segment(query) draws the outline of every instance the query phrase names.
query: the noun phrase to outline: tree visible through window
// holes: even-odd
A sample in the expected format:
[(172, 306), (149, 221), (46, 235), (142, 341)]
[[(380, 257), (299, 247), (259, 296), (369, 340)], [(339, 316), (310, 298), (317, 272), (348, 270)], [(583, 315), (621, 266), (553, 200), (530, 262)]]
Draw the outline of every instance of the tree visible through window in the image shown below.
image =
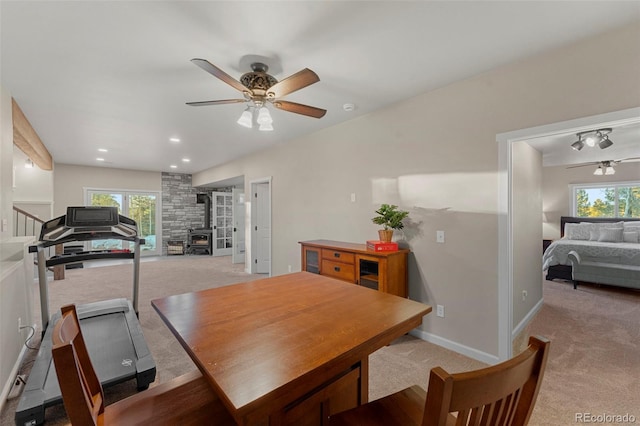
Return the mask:
[(578, 217), (615, 217), (640, 218), (640, 183), (630, 183), (609, 184), (603, 186), (577, 185), (573, 186), (574, 215)]

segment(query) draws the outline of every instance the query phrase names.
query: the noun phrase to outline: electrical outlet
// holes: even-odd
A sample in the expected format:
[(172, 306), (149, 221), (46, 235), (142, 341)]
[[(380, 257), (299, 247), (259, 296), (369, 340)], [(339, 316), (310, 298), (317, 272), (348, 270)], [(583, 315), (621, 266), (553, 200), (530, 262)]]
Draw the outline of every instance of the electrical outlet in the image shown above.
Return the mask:
[(522, 293), (522, 301), (526, 301), (527, 296), (528, 294), (526, 290), (523, 290)]
[(445, 241), (445, 232), (443, 231), (437, 231), (436, 234), (436, 242), (439, 243), (444, 243)]
[(354, 203), (356, 202), (356, 193), (351, 193), (350, 198), (351, 202)]
[(445, 315), (444, 310), (444, 306), (442, 305), (437, 305), (437, 316), (440, 317), (444, 318)]

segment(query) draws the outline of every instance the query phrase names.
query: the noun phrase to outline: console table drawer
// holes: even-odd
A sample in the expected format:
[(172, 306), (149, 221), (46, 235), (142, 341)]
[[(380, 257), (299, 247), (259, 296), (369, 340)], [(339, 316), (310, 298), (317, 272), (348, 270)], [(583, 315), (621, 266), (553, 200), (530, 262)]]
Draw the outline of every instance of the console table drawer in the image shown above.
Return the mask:
[(322, 258), (325, 259), (337, 262), (355, 264), (355, 254), (347, 252), (335, 250), (327, 249), (322, 249)]
[(346, 263), (332, 261), (325, 258), (322, 264), (322, 275), (324, 275), (351, 282), (355, 282), (355, 265)]

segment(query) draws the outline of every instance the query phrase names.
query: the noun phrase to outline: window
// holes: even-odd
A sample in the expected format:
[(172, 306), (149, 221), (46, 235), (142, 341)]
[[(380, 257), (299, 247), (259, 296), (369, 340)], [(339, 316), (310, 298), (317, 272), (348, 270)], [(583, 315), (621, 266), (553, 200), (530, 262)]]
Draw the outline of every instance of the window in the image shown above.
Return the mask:
[(606, 217), (610, 218), (615, 217), (640, 218), (640, 182), (619, 182), (621, 183), (589, 184), (570, 185), (572, 197), (572, 214), (577, 217)]
[[(159, 192), (150, 192), (92, 189), (86, 187), (85, 192), (86, 205), (93, 206), (113, 206), (118, 207), (118, 212), (136, 221), (138, 228), (138, 235), (145, 240), (145, 244), (141, 246), (141, 255), (156, 255), (161, 254), (159, 241), (156, 237), (157, 232), (160, 228), (160, 196)], [(122, 240), (91, 240), (91, 250), (112, 249), (133, 249), (132, 245)]]

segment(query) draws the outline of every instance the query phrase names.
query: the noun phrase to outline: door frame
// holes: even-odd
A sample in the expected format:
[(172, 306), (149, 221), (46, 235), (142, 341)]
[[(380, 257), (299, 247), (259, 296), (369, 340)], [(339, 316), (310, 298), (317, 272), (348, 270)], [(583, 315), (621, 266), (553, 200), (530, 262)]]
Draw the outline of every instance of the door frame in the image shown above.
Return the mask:
[(513, 239), (512, 178), (512, 147), (513, 143), (539, 137), (550, 136), (556, 134), (573, 133), (598, 127), (610, 127), (639, 121), (640, 113), (640, 107), (628, 109), (534, 127), (499, 134), (495, 135), (498, 143), (498, 177), (499, 181), (498, 198), (498, 350), (499, 360), (505, 360), (512, 357), (513, 341), (521, 329), (522, 324), (515, 327), (512, 325), (513, 319)]
[[(257, 204), (253, 201), (253, 196), (245, 197), (245, 204), (249, 203), (251, 208), (246, 210), (250, 212), (249, 216), (250, 232), (245, 233), (245, 238), (251, 239), (245, 248), (245, 270), (249, 273), (257, 273), (256, 263), (254, 260), (255, 254), (257, 254), (257, 235), (256, 228), (258, 221), (258, 213)], [(267, 199), (268, 203), (269, 219), (269, 247), (270, 253), (273, 254), (272, 231), (272, 176), (251, 180), (249, 183), (249, 194), (254, 194), (257, 190), (257, 185), (266, 183), (268, 186), (268, 195)], [(272, 276), (272, 261), (271, 254), (268, 268), (268, 277)]]
[[(217, 222), (218, 217), (217, 210), (218, 206), (217, 201), (217, 196), (230, 197), (231, 199), (232, 214), (231, 219), (231, 228), (233, 228), (233, 205), (234, 201), (232, 192), (212, 191), (210, 194), (211, 199), (212, 217), (212, 235), (211, 233), (212, 242), (211, 240), (212, 256), (231, 256), (234, 250), (233, 242), (231, 247), (217, 248), (218, 237), (217, 236), (218, 227)], [(226, 218), (227, 218), (225, 209), (225, 224), (224, 228), (226, 231)], [(226, 246), (227, 237), (225, 235), (223, 238)]]
[(92, 192), (120, 193), (124, 195), (139, 194), (150, 194), (156, 196), (156, 213), (155, 217), (156, 243), (156, 250), (149, 252), (141, 251), (140, 256), (157, 256), (162, 255), (162, 191), (148, 190), (124, 189), (89, 187), (83, 187), (84, 205), (90, 206), (89, 193)]

